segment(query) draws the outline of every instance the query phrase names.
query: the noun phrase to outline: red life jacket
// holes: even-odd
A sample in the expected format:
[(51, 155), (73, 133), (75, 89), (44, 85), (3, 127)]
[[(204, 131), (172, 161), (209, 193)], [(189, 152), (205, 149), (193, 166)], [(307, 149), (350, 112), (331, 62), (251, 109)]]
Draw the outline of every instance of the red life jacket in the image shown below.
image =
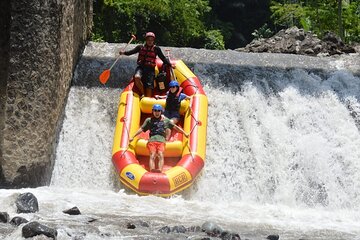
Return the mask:
[(138, 55), (137, 64), (139, 65), (155, 67), (156, 65), (156, 60), (155, 45), (154, 45), (150, 47), (145, 44), (140, 50)]

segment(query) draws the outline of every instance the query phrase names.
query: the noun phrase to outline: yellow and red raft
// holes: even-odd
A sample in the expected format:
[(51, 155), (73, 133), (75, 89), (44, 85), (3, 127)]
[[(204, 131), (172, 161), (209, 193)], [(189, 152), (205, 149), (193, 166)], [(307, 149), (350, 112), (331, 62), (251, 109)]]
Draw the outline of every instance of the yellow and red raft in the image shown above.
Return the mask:
[[(146, 147), (149, 136), (148, 131), (141, 134), (129, 144), (129, 136), (133, 136), (147, 117), (151, 116), (152, 107), (155, 103), (160, 104), (165, 108), (165, 99), (156, 99), (152, 97), (140, 97), (132, 80), (122, 93), (121, 93), (113, 145), (112, 160), (115, 167), (119, 175), (120, 181), (129, 188), (141, 195), (152, 194), (162, 196), (169, 196), (183, 190), (191, 185), (204, 166), (206, 146), (208, 103), (207, 97), (201, 85), (199, 80), (187, 66), (180, 60), (171, 61), (176, 67), (173, 71), (180, 86), (186, 95), (191, 96), (191, 100), (183, 100), (180, 109), (181, 119), (178, 125), (191, 135), (187, 138), (180, 133), (173, 131), (170, 140), (166, 142), (163, 172), (159, 173), (150, 172), (148, 167), (149, 157), (149, 153)], [(157, 58), (157, 66), (156, 70), (161, 68), (162, 62)], [(156, 165), (159, 161), (155, 160)]]

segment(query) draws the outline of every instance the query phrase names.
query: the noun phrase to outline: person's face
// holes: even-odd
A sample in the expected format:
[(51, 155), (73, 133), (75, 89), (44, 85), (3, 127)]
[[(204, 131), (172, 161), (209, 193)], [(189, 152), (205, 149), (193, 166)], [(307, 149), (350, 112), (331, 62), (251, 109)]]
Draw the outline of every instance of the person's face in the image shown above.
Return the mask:
[(171, 93), (175, 93), (177, 89), (177, 87), (175, 85), (174, 87), (170, 87), (170, 89)]
[(154, 43), (154, 38), (152, 37), (147, 37), (146, 39), (146, 43), (148, 46), (152, 46)]
[(154, 110), (152, 111), (155, 118), (159, 118), (161, 116), (162, 112), (161, 110)]

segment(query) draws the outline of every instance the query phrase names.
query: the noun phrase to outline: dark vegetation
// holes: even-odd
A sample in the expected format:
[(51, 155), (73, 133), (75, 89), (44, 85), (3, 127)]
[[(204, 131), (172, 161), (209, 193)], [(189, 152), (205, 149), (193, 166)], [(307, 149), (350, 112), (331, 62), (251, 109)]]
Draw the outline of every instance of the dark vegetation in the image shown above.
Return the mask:
[(344, 42), (349, 43), (360, 42), (360, 0), (354, 0), (155, 0), (94, 0), (94, 18), (93, 41), (120, 42), (127, 42), (131, 34), (135, 34), (142, 43), (144, 32), (151, 31), (157, 33), (157, 44), (178, 47), (188, 47), (214, 49), (236, 48), (245, 46), (255, 38), (269, 37), (280, 30), (295, 26), (314, 33), (321, 37), (328, 31), (338, 34)]

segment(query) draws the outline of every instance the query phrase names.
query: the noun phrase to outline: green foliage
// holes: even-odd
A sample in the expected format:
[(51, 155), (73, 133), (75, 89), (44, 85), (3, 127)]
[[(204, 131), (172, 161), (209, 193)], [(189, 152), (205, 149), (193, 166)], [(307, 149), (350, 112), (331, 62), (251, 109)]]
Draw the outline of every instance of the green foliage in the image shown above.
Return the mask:
[(211, 30), (206, 32), (205, 33), (205, 43), (204, 48), (209, 49), (216, 49), (221, 50), (225, 49), (224, 37), (223, 36), (219, 30)]
[(214, 44), (213, 39), (208, 39), (207, 32), (213, 30), (221, 35), (221, 33), (218, 29), (214, 29), (205, 24), (207, 16), (211, 10), (209, 6), (208, 0), (179, 0), (175, 1), (169, 0), (96, 0), (94, 3), (94, 40), (99, 39), (109, 42), (127, 42), (133, 33), (138, 37), (138, 42), (143, 41), (144, 34), (148, 31), (153, 31), (156, 35), (156, 41), (158, 45), (181, 46), (203, 47), (207, 44), (220, 47), (224, 45), (222, 36), (215, 35), (217, 38), (215, 42), (219, 45)]
[(258, 29), (257, 29), (251, 34), (253, 35), (255, 39), (266, 38), (272, 37), (273, 33), (266, 23), (263, 26)]
[(343, 13), (344, 24), (345, 34), (345, 40), (348, 42), (356, 42), (360, 43), (360, 1), (350, 3), (344, 10)]
[[(321, 36), (327, 31), (331, 31), (337, 33), (345, 32), (345, 41), (348, 42), (359, 41), (360, 29), (360, 1), (342, 0), (293, 0), (289, 1), (279, 0), (272, 0), (271, 4), (272, 18), (276, 26), (279, 26), (280, 28), (296, 26), (304, 29), (308, 31), (310, 30)], [(338, 7), (338, 1), (341, 1), (341, 14), (339, 14)]]
[(272, 14), (271, 18), (277, 26), (278, 25), (282, 27), (288, 28), (292, 26), (299, 26), (301, 23), (301, 18), (302, 20), (305, 16), (305, 10), (300, 4), (294, 3), (286, 3), (282, 4), (275, 1), (272, 1), (272, 5), (270, 7), (271, 12), (272, 10)]

